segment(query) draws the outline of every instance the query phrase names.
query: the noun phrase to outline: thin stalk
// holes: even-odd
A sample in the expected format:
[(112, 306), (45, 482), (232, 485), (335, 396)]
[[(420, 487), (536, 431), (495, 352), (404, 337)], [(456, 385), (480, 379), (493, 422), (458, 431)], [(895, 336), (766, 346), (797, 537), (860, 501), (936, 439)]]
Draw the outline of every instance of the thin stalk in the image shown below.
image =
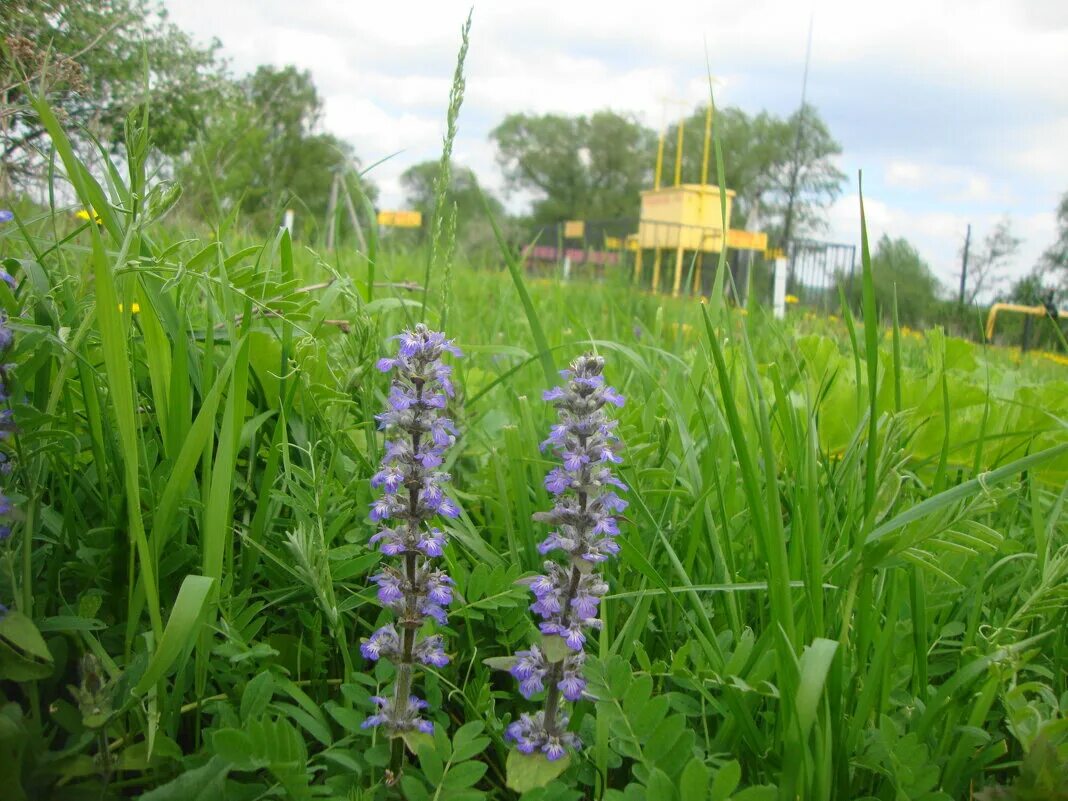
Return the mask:
[[(399, 719), (403, 719), (407, 713), (412, 683), (413, 654), (419, 622), (419, 615), (414, 603), (416, 579), (416, 555), (408, 550), (405, 555), (405, 574), (409, 591), (405, 606), (405, 617), (400, 622), (403, 628), (401, 657), (396, 666), (397, 672), (394, 694), (394, 709)], [(409, 495), (409, 518), (406, 524), (409, 530), (409, 539), (414, 540), (413, 522), (416, 518), (420, 496), (420, 487), (417, 480), (410, 480), (408, 485)], [(398, 780), (403, 767), (404, 757), (404, 742), (402, 737), (395, 737), (391, 745), (391, 767), (394, 782)], [(422, 401), (424, 383), (417, 379), (413, 381), (415, 387), (417, 403)], [(418, 453), (421, 437), (420, 433), (412, 432), (412, 453)]]
[[(545, 727), (547, 732), (553, 736), (558, 736), (557, 725), (557, 714), (559, 709), (561, 693), (558, 686), (563, 676), (564, 658), (553, 663), (547, 675), (548, 689), (545, 704)], [(581, 578), (581, 571), (573, 565), (568, 589), (565, 599), (562, 622), (565, 626), (570, 622), (571, 602), (575, 595)], [(585, 493), (579, 493), (582, 500), (582, 508), (585, 512)]]

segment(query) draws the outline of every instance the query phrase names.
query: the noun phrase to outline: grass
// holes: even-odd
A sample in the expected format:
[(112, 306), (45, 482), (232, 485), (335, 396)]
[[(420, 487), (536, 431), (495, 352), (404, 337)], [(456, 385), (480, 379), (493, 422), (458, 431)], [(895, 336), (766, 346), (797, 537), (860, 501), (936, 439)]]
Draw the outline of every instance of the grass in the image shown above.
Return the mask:
[(587, 747), (556, 780), (529, 798), (957, 799), (994, 783), (1042, 794), (1035, 775), (1065, 769), (1066, 583), (1068, 576), (1068, 371), (1048, 359), (1015, 364), (1004, 354), (930, 331), (923, 336), (879, 325), (866, 251), (864, 310), (835, 319), (731, 310), (718, 292), (708, 305), (633, 291), (619, 275), (597, 285), (528, 279), (514, 260), (495, 272), (424, 270), (447, 254), (395, 254), (376, 242), (371, 258), (348, 252), (318, 255), (281, 234), (262, 244), (222, 226), (205, 242), (157, 216), (165, 198), (148, 187), (143, 128), (132, 126), (128, 164), (97, 184), (42, 104), (55, 152), (82, 206), (92, 206), (102, 224), (76, 224), (64, 209), (29, 210), (0, 234), (0, 255), (19, 288), (0, 292), (17, 339), (10, 355), (16, 466), (7, 486), (22, 514), (0, 552), (0, 596), (13, 610), (0, 626), (0, 771), (11, 798), (368, 798), (396, 794), (382, 785), (389, 745), (359, 727), (391, 668), (364, 663), (355, 647), (383, 615), (366, 585), (381, 556), (367, 546), (371, 475), (382, 450), (373, 417), (384, 402), (385, 381), (372, 367), (390, 335), (417, 319), (443, 316), (466, 354), (457, 371), (460, 442), (450, 456), (460, 514), (446, 559), (458, 593), (446, 632), (453, 662), (422, 680), (440, 733), (413, 756), (401, 790), (407, 798), (509, 798), (503, 726), (531, 705), (483, 661), (525, 647), (534, 633), (520, 576), (540, 569), (535, 545), (546, 533), (529, 516), (550, 503), (541, 481), (550, 461), (538, 450), (551, 418), (540, 392), (572, 355), (595, 349), (630, 402), (620, 415), (630, 506), (588, 678), (596, 699), (579, 703), (575, 723)]

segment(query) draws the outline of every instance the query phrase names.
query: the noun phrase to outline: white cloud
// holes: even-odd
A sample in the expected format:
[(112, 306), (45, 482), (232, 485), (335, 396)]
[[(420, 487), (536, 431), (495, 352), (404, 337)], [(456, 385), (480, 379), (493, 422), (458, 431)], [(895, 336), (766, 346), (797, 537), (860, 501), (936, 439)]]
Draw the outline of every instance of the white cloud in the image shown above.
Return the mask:
[(989, 202), (999, 197), (1002, 201), (1006, 198), (1003, 192), (995, 193), (990, 177), (972, 168), (899, 160), (891, 160), (885, 165), (884, 180), (889, 187), (926, 192), (939, 200), (955, 203)]

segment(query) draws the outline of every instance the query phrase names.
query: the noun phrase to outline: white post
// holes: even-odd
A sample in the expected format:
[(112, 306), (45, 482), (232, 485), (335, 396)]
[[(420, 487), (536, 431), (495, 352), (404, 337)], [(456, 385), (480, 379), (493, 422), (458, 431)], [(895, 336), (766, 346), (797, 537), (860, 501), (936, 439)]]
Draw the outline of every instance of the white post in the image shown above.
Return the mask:
[(783, 319), (785, 316), (785, 303), (787, 268), (787, 262), (786, 258), (776, 258), (775, 263), (773, 299), (773, 303), (774, 315), (776, 319)]
[(295, 214), (292, 209), (287, 209), (284, 214), (284, 219), (283, 226), (290, 234), (292, 237)]
[(571, 260), (570, 255), (565, 255), (563, 267), (563, 280), (565, 281), (569, 280), (571, 269)]

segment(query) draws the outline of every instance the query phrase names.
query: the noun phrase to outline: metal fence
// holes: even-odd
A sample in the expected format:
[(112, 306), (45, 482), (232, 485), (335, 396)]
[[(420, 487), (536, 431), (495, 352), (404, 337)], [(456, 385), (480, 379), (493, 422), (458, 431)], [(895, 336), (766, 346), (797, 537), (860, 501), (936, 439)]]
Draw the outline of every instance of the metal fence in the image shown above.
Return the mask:
[(798, 303), (809, 306), (817, 306), (828, 312), (839, 306), (838, 291), (840, 286), (844, 289), (847, 298), (851, 298), (855, 273), (856, 248), (852, 245), (805, 239), (792, 241), (788, 254), (787, 294), (795, 298)]
[[(528, 270), (535, 273), (551, 273), (569, 280), (605, 280), (612, 277), (631, 282), (648, 291), (681, 295), (708, 296), (715, 282), (719, 253), (702, 249), (708, 241), (722, 242), (722, 232), (669, 223), (642, 221), (643, 242), (655, 241), (660, 247), (640, 249), (635, 235), (640, 223), (635, 219), (550, 224), (533, 228), (521, 253)], [(830, 311), (837, 307), (839, 285), (850, 298), (855, 271), (855, 246), (804, 239), (794, 241), (788, 252), (786, 292), (791, 302)], [(761, 252), (728, 248), (725, 261), (729, 275), (724, 276), (725, 293), (740, 304), (746, 303), (749, 295), (762, 304), (772, 305), (774, 263)]]

